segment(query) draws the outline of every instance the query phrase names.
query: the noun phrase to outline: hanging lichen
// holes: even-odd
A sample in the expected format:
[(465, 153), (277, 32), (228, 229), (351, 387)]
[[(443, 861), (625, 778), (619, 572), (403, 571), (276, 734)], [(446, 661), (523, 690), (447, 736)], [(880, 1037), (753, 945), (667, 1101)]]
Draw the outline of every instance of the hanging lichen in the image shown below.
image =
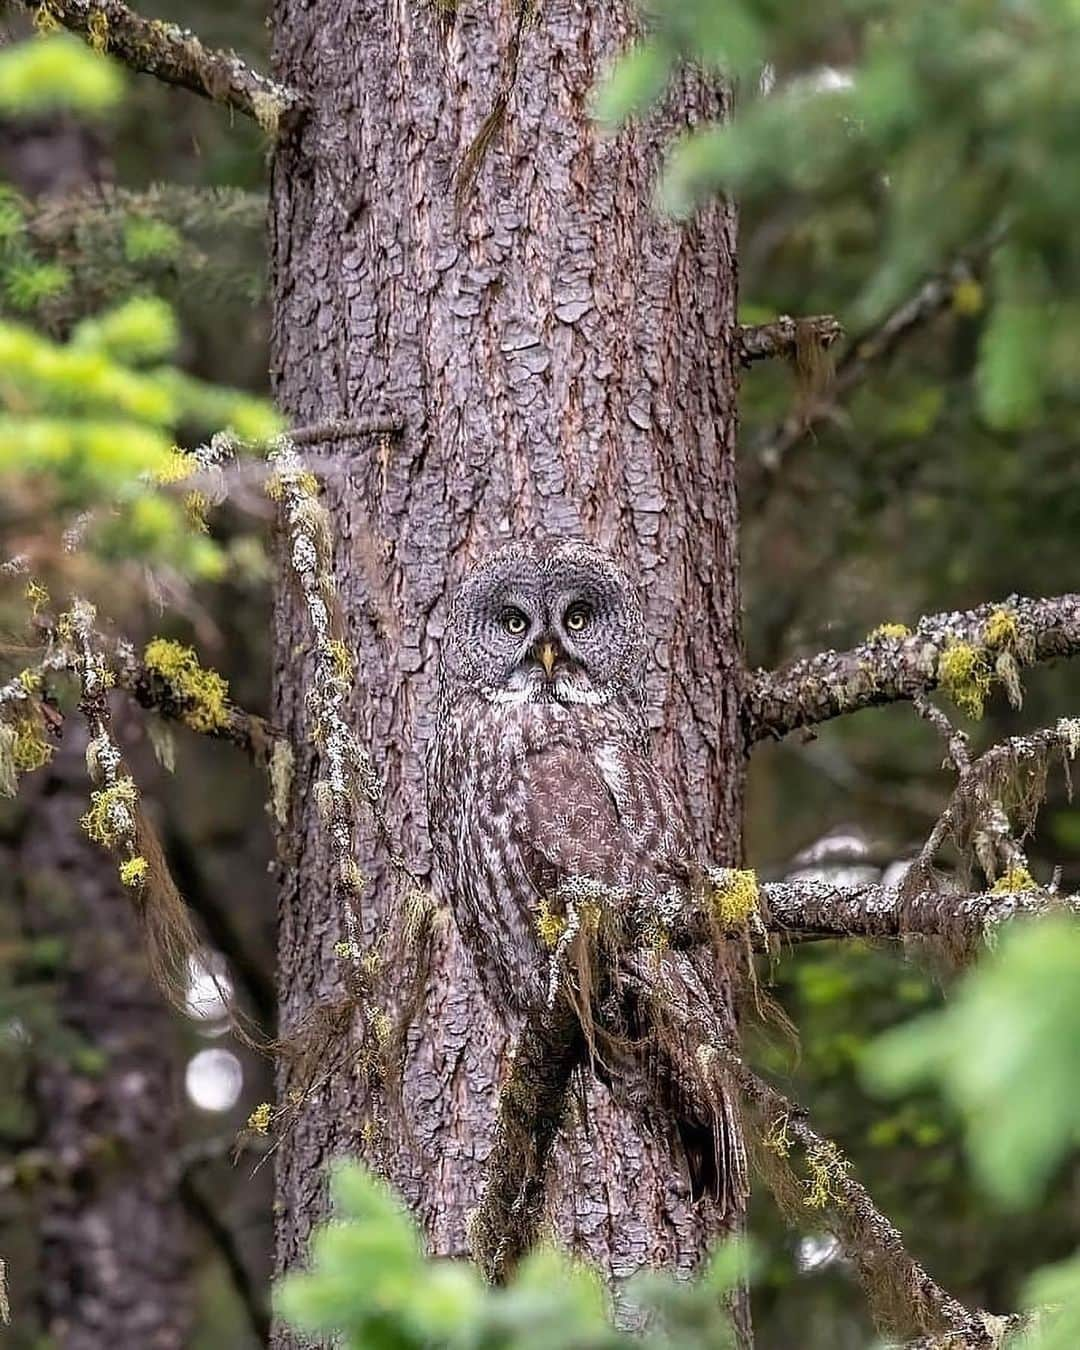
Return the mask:
[(284, 828), (288, 821), (289, 804), (294, 768), (294, 756), (291, 745), (283, 738), (278, 738), (274, 742), (270, 755), (268, 770), (271, 790), (270, 806), (275, 821), (280, 828)]
[(809, 1176), (804, 1182), (806, 1192), (803, 1203), (809, 1208), (822, 1209), (837, 1202), (837, 1184), (846, 1177), (850, 1165), (833, 1141), (823, 1140), (806, 1150), (806, 1163)]

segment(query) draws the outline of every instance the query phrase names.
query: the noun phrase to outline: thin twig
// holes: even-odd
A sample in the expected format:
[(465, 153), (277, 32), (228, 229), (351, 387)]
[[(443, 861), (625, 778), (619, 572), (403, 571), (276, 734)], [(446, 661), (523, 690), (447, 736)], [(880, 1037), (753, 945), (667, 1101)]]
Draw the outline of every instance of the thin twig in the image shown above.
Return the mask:
[(941, 273), (922, 283), (910, 297), (895, 308), (876, 328), (855, 338), (840, 359), (829, 387), (829, 396), (808, 408), (798, 408), (765, 435), (754, 456), (755, 471), (750, 475), (741, 492), (741, 506), (744, 511), (753, 514), (761, 511), (781, 476), (794, 450), (808, 440), (814, 428), (835, 415), (835, 408), (864, 382), (870, 373), (893, 352), (908, 335), (921, 329), (951, 305), (958, 286), (971, 279), (982, 251), (970, 258), (959, 259)]

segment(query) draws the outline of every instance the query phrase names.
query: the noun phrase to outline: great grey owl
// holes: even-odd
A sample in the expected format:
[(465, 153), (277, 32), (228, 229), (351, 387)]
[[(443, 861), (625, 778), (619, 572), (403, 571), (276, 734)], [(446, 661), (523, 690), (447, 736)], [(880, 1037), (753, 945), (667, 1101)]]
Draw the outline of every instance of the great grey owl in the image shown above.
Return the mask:
[[(539, 548), (512, 544), (491, 555), (466, 576), (452, 604), (443, 644), (437, 723), (428, 758), (429, 824), (442, 884), (486, 992), (512, 1025), (546, 1003), (552, 954), (552, 922), (558, 932), (561, 886), (584, 880), (671, 918), (688, 904), (695, 870), (692, 835), (684, 806), (650, 756), (643, 704), (647, 648), (642, 606), (629, 580), (606, 554), (584, 543), (560, 543)], [(613, 1038), (642, 1047), (649, 1092), (669, 1093), (658, 1114), (682, 1141), (694, 1193), (710, 1190), (723, 1201), (743, 1154), (730, 1110), (703, 1116), (687, 1107), (661, 1057), (649, 1058), (650, 1041), (659, 1040), (646, 1012), (610, 982), (596, 1020)], [(710, 997), (693, 964), (675, 958), (664, 972), (699, 999)], [(611, 1055), (597, 1071), (609, 1074)]]

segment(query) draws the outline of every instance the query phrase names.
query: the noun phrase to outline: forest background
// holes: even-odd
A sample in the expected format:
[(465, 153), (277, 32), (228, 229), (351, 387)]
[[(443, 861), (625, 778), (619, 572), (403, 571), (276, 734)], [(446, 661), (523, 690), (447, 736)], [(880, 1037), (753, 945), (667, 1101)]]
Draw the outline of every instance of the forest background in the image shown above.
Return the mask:
[[(847, 330), (831, 382), (783, 361), (757, 364), (742, 379), (740, 446), (746, 643), (751, 664), (772, 667), (799, 653), (852, 645), (876, 627), (1016, 593), (1057, 594), (1080, 589), (1080, 475), (1075, 454), (1076, 408), (1071, 375), (1035, 392), (1012, 377), (1050, 305), (991, 335), (985, 240), (960, 239), (947, 268), (919, 266), (942, 252), (937, 238), (881, 282), (882, 181), (868, 172), (809, 200), (779, 174), (747, 177), (740, 222), (740, 320), (760, 324), (783, 314), (836, 314)], [(18, 360), (16, 329), (155, 353), (174, 367), (172, 433), (192, 444), (229, 422), (256, 436), (271, 430), (263, 275), (267, 136), (253, 123), (143, 77), (80, 84), (63, 57), (54, 76), (3, 67), (0, 95), (0, 277), (10, 359)], [(878, 1033), (940, 1005), (954, 974), (928, 956), (859, 943), (825, 944), (762, 968), (773, 993), (800, 1029), (800, 1054), (771, 1037), (752, 1047), (757, 1064), (785, 1075), (794, 1097), (812, 1103), (818, 1127), (841, 1143), (869, 1188), (945, 1286), (974, 1307), (1015, 1308), (1031, 1271), (1072, 1254), (1077, 1226), (1076, 1175), (1063, 1167), (1035, 1205), (1007, 1213), (971, 1171), (961, 1112), (929, 1088), (888, 1101), (868, 1092), (863, 1066)], [(17, 1350), (43, 1345), (39, 1316), (49, 1224), (69, 1220), (79, 1197), (52, 1159), (84, 1141), (49, 1134), (49, 1064), (85, 1080), (85, 1128), (107, 1067), (81, 1035), (70, 982), (73, 936), (43, 922), (48, 900), (32, 879), (57, 848), (92, 850), (70, 818), (70, 846), (28, 782), (27, 797), (0, 804), (0, 1057), (0, 1241), (16, 1317), (3, 1336)], [(180, 1249), (195, 1348), (259, 1345), (267, 1319), (271, 1230), (269, 1168), (253, 1171), (260, 1143), (244, 1125), (273, 1094), (266, 1061), (228, 1036), (207, 979), (192, 994), (191, 1016), (156, 1009), (149, 1015), (161, 1105), (146, 1120), (151, 1146), (162, 1148), (156, 1203), (179, 1213), (182, 1230), (161, 1237)], [(849, 879), (893, 878), (924, 840), (951, 791), (936, 730), (900, 706), (867, 711), (769, 747), (754, 758), (748, 783), (747, 856), (764, 879), (826, 870)], [(226, 746), (132, 722), (130, 750), (179, 883), (250, 1010), (272, 1024), (275, 898), (263, 777)], [(271, 570), (266, 547), (269, 508), (256, 489), (211, 515), (208, 534), (192, 537), (173, 520), (134, 506), (95, 553), (112, 615), (138, 647), (156, 635), (193, 643), (245, 708), (266, 712)], [(792, 1232), (759, 1188), (749, 1222), (756, 1252), (755, 1319), (760, 1346), (864, 1347), (873, 1335), (862, 1300), (832, 1242), (808, 1220)], [(1074, 711), (1076, 678), (1067, 665), (1027, 672), (1022, 710), (997, 693), (969, 729), (976, 749)], [(155, 12), (267, 67), (267, 28), (261, 3), (158, 2)], [(66, 520), (73, 499), (42, 459), (0, 503), (0, 555), (26, 552), (37, 522)], [(1055, 775), (1028, 858), (1040, 882), (1059, 866), (1064, 891), (1080, 886), (1080, 815)], [(0, 621), (14, 657), (27, 638), (25, 577), (0, 578)], [(822, 88), (843, 84), (846, 54), (842, 40), (801, 54)], [(20, 410), (8, 400), (0, 434), (0, 468), (6, 468)], [(962, 177), (942, 186), (942, 217), (962, 213)], [(13, 41), (40, 45), (24, 15), (4, 19)], [(152, 295), (165, 305), (126, 309), (105, 339), (102, 315)], [(933, 236), (937, 220), (909, 221), (912, 237)], [(247, 1141), (238, 1165), (229, 1157), (237, 1134)], [(63, 792), (63, 762), (46, 771)], [(38, 100), (51, 77), (61, 93)]]

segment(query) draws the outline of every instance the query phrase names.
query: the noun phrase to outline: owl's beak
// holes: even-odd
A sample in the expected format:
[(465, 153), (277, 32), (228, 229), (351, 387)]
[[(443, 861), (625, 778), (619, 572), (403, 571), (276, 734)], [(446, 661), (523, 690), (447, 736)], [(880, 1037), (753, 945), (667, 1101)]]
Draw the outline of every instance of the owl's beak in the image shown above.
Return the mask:
[(557, 645), (549, 639), (545, 639), (535, 645), (533, 653), (535, 657), (544, 668), (547, 678), (551, 679), (555, 665), (561, 653)]

